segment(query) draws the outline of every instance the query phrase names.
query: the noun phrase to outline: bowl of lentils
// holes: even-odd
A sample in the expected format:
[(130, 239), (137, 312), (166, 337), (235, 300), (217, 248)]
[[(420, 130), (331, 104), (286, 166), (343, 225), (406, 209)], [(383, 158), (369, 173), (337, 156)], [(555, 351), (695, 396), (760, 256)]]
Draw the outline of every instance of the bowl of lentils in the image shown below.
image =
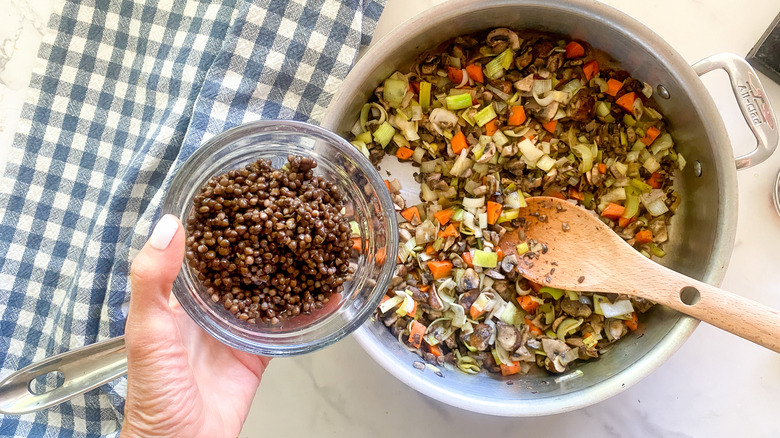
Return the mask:
[(163, 201), (163, 212), (180, 216), (186, 230), (185, 259), (172, 291), (184, 309), (201, 328), (225, 344), (250, 353), (271, 356), (287, 356), (312, 352), (342, 339), (365, 322), (381, 300), (395, 269), (398, 233), (393, 204), (382, 178), (363, 154), (340, 137), (314, 125), (291, 121), (258, 121), (234, 127), (208, 140), (184, 162), (173, 178)]

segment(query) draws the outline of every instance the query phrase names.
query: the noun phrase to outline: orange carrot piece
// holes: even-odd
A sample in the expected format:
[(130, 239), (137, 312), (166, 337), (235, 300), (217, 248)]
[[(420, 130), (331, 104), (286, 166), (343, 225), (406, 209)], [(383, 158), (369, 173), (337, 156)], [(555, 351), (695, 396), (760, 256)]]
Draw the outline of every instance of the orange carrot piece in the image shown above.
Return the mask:
[(440, 357), (443, 353), (441, 349), (438, 345), (431, 345), (427, 343), (427, 340), (425, 344), (426, 345), (430, 353), (434, 355), (436, 357)]
[(647, 184), (651, 186), (654, 189), (660, 189), (662, 186), (663, 178), (662, 174), (658, 172), (655, 172), (651, 174), (650, 178), (647, 179)]
[(413, 319), (410, 329), (410, 334), (408, 340), (409, 344), (416, 348), (420, 348), (427, 327), (421, 323)]
[(593, 60), (583, 65), (583, 71), (585, 75), (586, 80), (588, 81), (596, 75), (599, 71), (599, 66), (597, 60)]
[(484, 83), (484, 76), (482, 66), (478, 64), (471, 64), (465, 67), (467, 73), (470, 78), (476, 82), (480, 83)]
[(623, 228), (624, 228), (636, 220), (636, 216), (630, 218), (626, 218), (621, 216), (618, 220), (618, 225)]
[(453, 208), (448, 208), (434, 213), (434, 216), (438, 221), (441, 225), (445, 225), (448, 223), (454, 212)]
[(485, 312), (484, 309), (472, 304), (470, 308), (469, 309), (469, 315), (471, 319), (475, 320)]
[(529, 331), (533, 334), (538, 336), (543, 334), (543, 331), (538, 327), (532, 323), (531, 319), (530, 319), (526, 317), (524, 320), (525, 324), (529, 327)]
[(436, 252), (434, 248), (432, 243), (430, 243), (426, 246), (425, 251), (425, 253), (428, 255), (432, 255), (436, 254)]
[(459, 155), (463, 149), (467, 148), (468, 144), (465, 136), (461, 130), (452, 137), (451, 141), (452, 149), (454, 154)]
[(385, 302), (391, 298), (387, 295), (384, 295), (382, 298), (380, 305), (381, 304)]
[(610, 219), (616, 220), (623, 216), (625, 209), (623, 206), (613, 203), (609, 203), (608, 205), (601, 214), (603, 216)]
[(609, 79), (607, 82), (607, 88), (608, 86), (606, 93), (614, 97), (622, 87), (624, 82), (613, 79)]
[(566, 58), (579, 58), (585, 55), (585, 50), (582, 45), (575, 41), (572, 41), (567, 44), (565, 48)]
[(635, 92), (631, 92), (623, 95), (616, 100), (616, 104), (620, 106), (628, 112), (632, 114), (634, 113), (634, 104), (637, 98)]
[(660, 130), (654, 126), (650, 126), (647, 130), (646, 134), (641, 140), (644, 144), (648, 146), (653, 143), (656, 138), (660, 135)]
[(397, 158), (402, 160), (406, 160), (411, 158), (414, 152), (413, 150), (407, 147), (403, 146), (401, 147), (400, 147), (396, 153)]
[(642, 244), (649, 243), (653, 241), (653, 234), (651, 230), (646, 229), (641, 231), (640, 231), (635, 234), (635, 238), (637, 243)]
[(597, 168), (598, 168), (598, 172), (602, 174), (605, 174), (607, 169), (605, 163), (598, 163)]
[(540, 284), (530, 281), (529, 282), (529, 283), (533, 291), (537, 293), (539, 292), (539, 290), (544, 286)]
[(362, 249), (362, 238), (358, 237), (354, 237), (356, 238), (352, 238), (353, 244), (352, 249), (359, 251), (363, 250)]
[(516, 105), (510, 107), (510, 114), (508, 118), (507, 124), (510, 126), (518, 126), (523, 124), (527, 119), (525, 111), (523, 105)]
[(386, 258), (386, 248), (382, 247), (377, 250), (376, 253), (375, 257), (376, 263), (380, 264), (384, 263), (384, 262)]
[(565, 195), (559, 191), (558, 190), (548, 189), (543, 192), (543, 195), (557, 198), (565, 200), (567, 199)]
[(437, 237), (443, 238), (452, 237), (456, 237), (460, 234), (454, 225), (455, 224), (449, 224), (446, 229), (438, 232)]
[(473, 268), (473, 261), (471, 253), (468, 251), (467, 251), (462, 254), (462, 258), (469, 268)]
[(504, 253), (503, 251), (499, 246), (496, 250), (497, 257), (498, 261), (501, 261), (504, 257)]
[(463, 81), (463, 71), (460, 69), (455, 68), (450, 66), (447, 70), (447, 75), (451, 82), (458, 85)]
[(584, 201), (584, 195), (578, 189), (574, 187), (570, 187), (569, 190), (569, 198), (574, 199), (581, 201)]
[(444, 260), (446, 261), (431, 261), (427, 263), (428, 267), (430, 270), (435, 280), (437, 280), (449, 276), (452, 270), (453, 265), (452, 262)]
[(624, 321), (627, 328), (632, 331), (636, 331), (638, 328), (638, 318), (636, 312), (632, 312), (632, 319), (630, 320)]
[(491, 225), (495, 224), (503, 209), (502, 204), (492, 201), (487, 201), (487, 222)]
[(539, 305), (536, 301), (532, 299), (530, 295), (524, 295), (519, 297), (518, 295), (517, 300), (523, 310), (531, 314), (535, 313)]
[(542, 124), (543, 128), (549, 132), (554, 134), (557, 124), (557, 120), (552, 120), (552, 121), (545, 123)]
[(415, 218), (415, 216), (417, 220), (421, 220), (419, 211), (417, 207), (416, 206), (412, 206), (400, 212), (401, 216), (409, 222), (412, 222), (413, 218)]
[(498, 130), (498, 129), (495, 118), (484, 125), (486, 133), (486, 135), (491, 136)]
[(520, 372), (520, 363), (519, 361), (515, 361), (509, 365), (501, 363), (500, 366), (501, 372), (503, 376), (507, 376), (517, 374)]
[(385, 179), (384, 181), (386, 188), (387, 186), (388, 191), (389, 191), (391, 190), (390, 185), (390, 184), (389, 180)]

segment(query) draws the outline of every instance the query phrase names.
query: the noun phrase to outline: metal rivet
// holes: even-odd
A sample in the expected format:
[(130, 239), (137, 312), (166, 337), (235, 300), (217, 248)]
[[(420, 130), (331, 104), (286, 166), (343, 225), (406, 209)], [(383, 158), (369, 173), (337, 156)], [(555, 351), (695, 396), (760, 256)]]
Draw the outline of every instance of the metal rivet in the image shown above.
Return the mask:
[(670, 98), (670, 94), (668, 90), (662, 85), (659, 84), (656, 88), (658, 94), (661, 98), (668, 99)]
[(698, 177), (700, 177), (702, 174), (702, 163), (701, 165), (700, 161), (696, 160), (693, 164), (693, 168), (694, 174)]

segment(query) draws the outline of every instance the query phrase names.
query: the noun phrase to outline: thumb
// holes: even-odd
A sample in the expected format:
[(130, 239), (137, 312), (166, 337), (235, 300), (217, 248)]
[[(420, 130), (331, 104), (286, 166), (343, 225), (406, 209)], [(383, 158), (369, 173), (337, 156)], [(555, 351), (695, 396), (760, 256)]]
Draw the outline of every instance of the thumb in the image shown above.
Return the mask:
[(129, 314), (134, 316), (140, 317), (160, 312), (169, 312), (169, 299), (173, 283), (180, 270), (184, 254), (184, 230), (179, 219), (172, 215), (166, 214), (159, 220), (146, 244), (137, 255), (131, 264), (131, 293)]

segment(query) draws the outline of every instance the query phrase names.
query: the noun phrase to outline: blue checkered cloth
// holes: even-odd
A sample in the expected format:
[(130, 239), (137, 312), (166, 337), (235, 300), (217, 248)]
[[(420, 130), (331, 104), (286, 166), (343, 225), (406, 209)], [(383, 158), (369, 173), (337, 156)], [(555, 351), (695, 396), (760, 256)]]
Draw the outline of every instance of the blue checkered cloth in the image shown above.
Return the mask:
[[(259, 119), (289, 119), (320, 122), (333, 95), (355, 59), (360, 47), (368, 44), (386, 0), (97, 0), (80, 2), (68, 0), (49, 25), (57, 30), (44, 39), (39, 55), (43, 62), (33, 71), (31, 101), (25, 105), (0, 191), (0, 378), (45, 357), (123, 334), (129, 296), (129, 263), (145, 241), (159, 213), (164, 190), (176, 168), (209, 137), (241, 122)], [(0, 436), (115, 436), (122, 423), (126, 380), (120, 379), (51, 409), (30, 415), (0, 417)]]

